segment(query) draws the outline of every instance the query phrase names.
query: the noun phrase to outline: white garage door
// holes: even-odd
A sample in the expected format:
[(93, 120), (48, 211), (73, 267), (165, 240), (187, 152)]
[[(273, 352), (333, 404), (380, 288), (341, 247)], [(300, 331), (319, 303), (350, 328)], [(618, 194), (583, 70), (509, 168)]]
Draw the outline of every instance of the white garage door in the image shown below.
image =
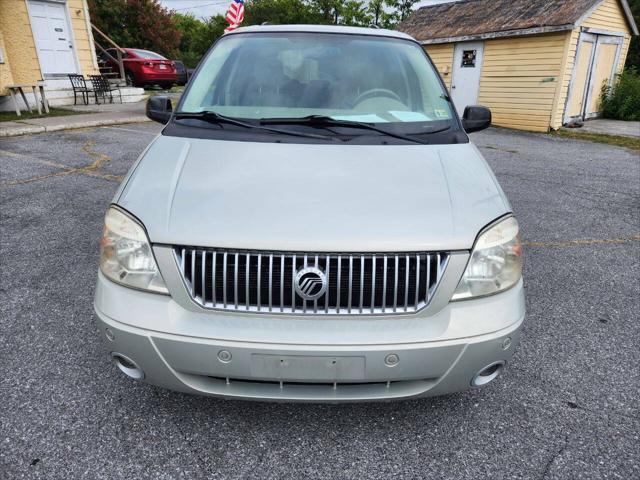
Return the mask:
[(71, 31), (68, 21), (65, 3), (29, 0), (29, 10), (32, 28), (35, 38), (38, 55), (43, 75), (49, 76), (56, 75), (62, 75), (70, 73), (77, 73), (74, 45), (72, 41)]

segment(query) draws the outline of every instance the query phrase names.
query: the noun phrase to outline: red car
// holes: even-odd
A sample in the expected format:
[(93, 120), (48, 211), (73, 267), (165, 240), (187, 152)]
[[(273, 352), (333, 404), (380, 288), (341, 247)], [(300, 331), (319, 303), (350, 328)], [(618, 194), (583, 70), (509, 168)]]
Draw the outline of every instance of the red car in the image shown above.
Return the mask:
[[(123, 58), (126, 80), (128, 85), (139, 86), (143, 86), (159, 85), (163, 88), (168, 88), (177, 83), (177, 73), (175, 65), (172, 61), (154, 52), (142, 49), (124, 48)], [(110, 67), (113, 72), (119, 72), (118, 64), (106, 55), (101, 55), (100, 62)], [(117, 58), (117, 54), (116, 49), (107, 49), (108, 53), (114, 58)]]

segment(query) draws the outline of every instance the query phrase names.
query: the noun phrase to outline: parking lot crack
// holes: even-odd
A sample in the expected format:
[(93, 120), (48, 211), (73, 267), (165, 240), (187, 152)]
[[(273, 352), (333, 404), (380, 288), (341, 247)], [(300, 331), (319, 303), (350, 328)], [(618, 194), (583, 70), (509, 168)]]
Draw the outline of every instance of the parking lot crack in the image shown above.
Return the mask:
[(38, 176), (4, 182), (0, 183), (1, 187), (22, 185), (68, 175), (73, 174), (82, 174), (96, 178), (117, 182), (122, 181), (123, 176), (106, 173), (100, 170), (104, 165), (111, 160), (111, 156), (95, 151), (93, 148), (96, 142), (89, 140), (82, 147), (82, 151), (95, 160), (91, 164), (79, 167), (73, 167), (62, 164), (15, 152), (0, 150), (0, 155), (24, 160), (33, 161), (40, 164), (59, 169), (60, 171)]
[(563, 444), (560, 447), (549, 460), (546, 465), (541, 477), (544, 480), (548, 475), (552, 467), (555, 462), (565, 451), (569, 444), (569, 435), (565, 435)]

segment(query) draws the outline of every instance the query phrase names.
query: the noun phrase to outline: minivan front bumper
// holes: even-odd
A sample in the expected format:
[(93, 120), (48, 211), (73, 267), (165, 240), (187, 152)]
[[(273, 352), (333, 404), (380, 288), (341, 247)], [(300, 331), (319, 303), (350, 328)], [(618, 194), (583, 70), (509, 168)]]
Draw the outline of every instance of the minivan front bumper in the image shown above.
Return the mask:
[[(133, 366), (143, 381), (178, 391), (224, 397), (274, 401), (316, 401), (337, 402), (387, 400), (446, 394), (470, 388), (478, 372), (491, 365), (504, 365), (510, 360), (518, 344), (525, 310), (522, 280), (512, 289), (490, 297), (450, 303), (433, 315), (415, 315), (349, 319), (339, 318), (281, 318), (267, 315), (218, 312), (196, 312), (186, 309), (169, 296), (138, 291), (115, 284), (99, 273), (94, 306), (98, 323), (110, 355), (115, 359), (126, 359), (124, 370)], [(396, 333), (389, 336), (389, 327)]]

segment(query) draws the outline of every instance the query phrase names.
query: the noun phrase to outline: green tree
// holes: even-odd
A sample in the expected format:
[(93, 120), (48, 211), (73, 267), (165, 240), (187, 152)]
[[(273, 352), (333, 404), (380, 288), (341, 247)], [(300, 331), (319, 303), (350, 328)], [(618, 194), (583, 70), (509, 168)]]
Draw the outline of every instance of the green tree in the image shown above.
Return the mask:
[(177, 13), (173, 17), (174, 24), (181, 33), (181, 38), (179, 46), (179, 58), (184, 62), (187, 67), (193, 67), (199, 60), (202, 55), (197, 45), (203, 33), (204, 27), (204, 23), (196, 18), (191, 14), (186, 15)]
[[(91, 22), (104, 33), (110, 37), (117, 44), (123, 46), (128, 46), (132, 44), (132, 37), (124, 21), (127, 14), (128, 6), (126, 2), (114, 2), (107, 0), (88, 0)], [(105, 44), (101, 36), (94, 37), (101, 44)]]
[(387, 4), (385, 0), (370, 0), (367, 7), (367, 11), (371, 18), (371, 24), (375, 25), (382, 28), (394, 28), (395, 24), (395, 16), (393, 12), (388, 12), (384, 9)]
[(372, 23), (377, 26), (381, 26), (382, 16), (384, 13), (384, 0), (371, 0), (368, 5), (367, 9), (372, 18)]
[[(383, 28), (392, 28), (410, 13), (417, 0), (372, 0), (368, 2), (361, 0), (246, 0), (244, 26), (266, 23), (274, 24), (339, 24), (357, 26), (377, 25)], [(210, 47), (223, 33), (228, 24), (223, 15), (217, 15), (207, 20), (200, 20), (191, 15), (173, 13), (173, 24), (181, 33), (178, 58), (183, 60), (187, 66), (194, 67)], [(124, 14), (116, 13), (112, 16), (118, 24)], [(116, 12), (119, 8), (110, 1), (112, 11)], [(90, 0), (96, 2), (105, 0)]]
[[(122, 1), (106, 0), (89, 0), (92, 23), (113, 40), (122, 47), (141, 48), (152, 50), (171, 58), (178, 54), (181, 32), (173, 22), (173, 13), (164, 7), (156, 0), (126, 0)], [(106, 47), (105, 43), (98, 35), (95, 41)]]
[(218, 38), (224, 34), (224, 30), (228, 27), (228, 23), (224, 15), (218, 14), (208, 19), (204, 24), (204, 26), (196, 44), (196, 51), (201, 52), (201, 55), (204, 55)]
[(325, 24), (337, 24), (339, 19), (341, 3), (339, 0), (308, 0), (308, 3), (311, 7), (313, 11), (320, 15), (321, 19), (316, 23)]
[(245, 17), (243, 25), (258, 25), (266, 22), (272, 24), (309, 24), (326, 23), (324, 15), (312, 3), (302, 0), (247, 0), (245, 3)]
[(364, 2), (355, 0), (348, 0), (342, 5), (339, 22), (344, 25), (355, 26), (368, 26), (372, 24), (373, 18)]
[(196, 18), (191, 14), (187, 15), (176, 13), (173, 17), (174, 24), (182, 34), (179, 49), (179, 53), (177, 58), (183, 61), (187, 67), (195, 67), (211, 46), (223, 33), (228, 24), (223, 15), (217, 15), (212, 17), (205, 21), (200, 20)]
[(391, 23), (395, 24), (402, 21), (406, 18), (412, 13), (414, 5), (419, 1), (417, 0), (386, 0), (385, 4), (393, 10)]

